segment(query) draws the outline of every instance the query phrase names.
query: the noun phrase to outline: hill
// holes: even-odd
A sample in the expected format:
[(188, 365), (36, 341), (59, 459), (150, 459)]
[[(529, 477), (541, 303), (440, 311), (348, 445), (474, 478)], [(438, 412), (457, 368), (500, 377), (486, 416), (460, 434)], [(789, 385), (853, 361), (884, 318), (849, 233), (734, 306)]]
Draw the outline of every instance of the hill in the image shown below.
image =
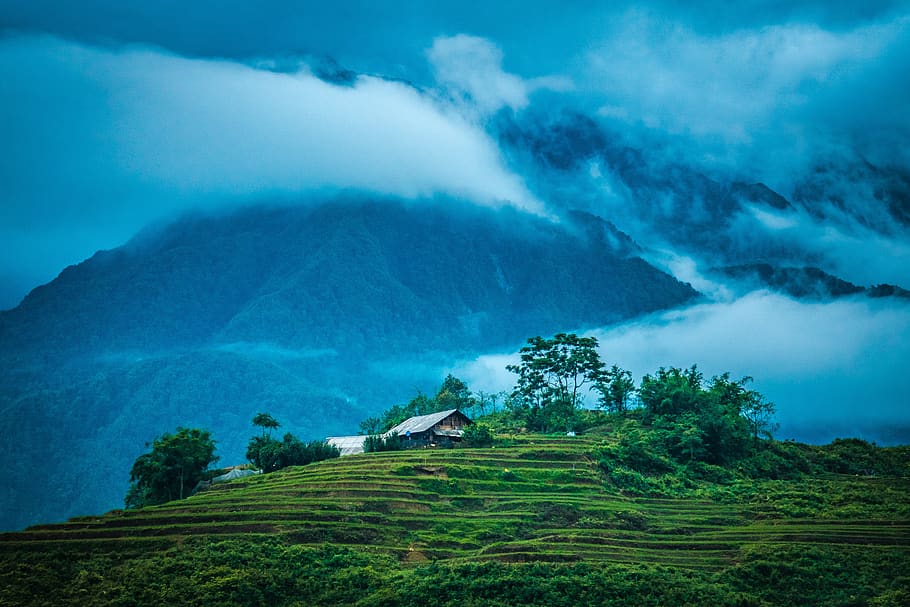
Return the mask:
[(690, 301), (697, 292), (638, 258), (635, 243), (606, 221), (580, 212), (554, 222), (506, 209), (497, 211), (441, 200), (410, 203), (351, 196), (287, 205), (246, 208), (222, 215), (198, 214), (142, 233), (122, 248), (100, 252), (29, 294), (19, 307), (0, 314), (0, 435), (7, 438), (0, 446), (6, 489), (0, 496), (0, 529), (109, 509), (122, 503), (129, 467), (146, 442), (177, 425), (208, 428), (216, 438), (223, 462), (241, 462), (253, 414), (266, 409), (285, 421), (286, 429), (308, 440), (348, 432), (364, 417), (437, 383), (446, 364), (482, 351), (514, 347), (529, 335), (605, 324)]
[(731, 470), (711, 479), (694, 473), (678, 479), (683, 484), (639, 491), (621, 490), (601, 454), (620, 439), (616, 433), (569, 438), (536, 435), (502, 436), (492, 449), (417, 450), (357, 455), (219, 485), (188, 499), (136, 511), (121, 511), (0, 535), (0, 604), (111, 605), (119, 604), (254, 605), (330, 604), (367, 605), (469, 604), (579, 605), (637, 604), (642, 605), (902, 605), (910, 595), (910, 483), (906, 477), (845, 474), (851, 465), (869, 466), (869, 457), (906, 468), (907, 448), (877, 450), (857, 440), (821, 447), (776, 442), (767, 448), (807, 467), (787, 478), (748, 478)]

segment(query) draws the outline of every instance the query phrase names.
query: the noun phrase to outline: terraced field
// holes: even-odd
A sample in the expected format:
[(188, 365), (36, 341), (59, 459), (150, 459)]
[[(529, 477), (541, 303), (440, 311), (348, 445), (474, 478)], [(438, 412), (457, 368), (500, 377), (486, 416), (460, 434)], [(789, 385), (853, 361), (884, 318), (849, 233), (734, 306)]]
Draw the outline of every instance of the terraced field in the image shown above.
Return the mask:
[[(768, 502), (775, 496), (752, 495), (747, 499), (660, 499), (627, 497), (605, 485), (600, 469), (589, 457), (600, 439), (530, 437), (491, 449), (419, 450), (351, 456), (219, 485), (188, 499), (137, 511), (116, 511), (102, 516), (77, 518), (61, 524), (43, 525), (0, 536), (0, 553), (64, 550), (77, 545), (82, 552), (127, 554), (176, 546), (190, 538), (279, 538), (284, 544), (320, 547), (331, 545), (388, 555), (402, 563), (445, 562), (455, 565), (488, 561), (569, 563), (573, 562), (655, 564), (696, 571), (719, 572), (736, 564), (745, 550), (757, 546), (830, 546), (859, 547), (905, 558), (910, 550), (910, 520), (905, 510), (870, 507), (868, 517), (837, 515), (835, 510), (794, 517), (781, 516)], [(856, 485), (874, 495), (886, 490), (910, 496), (909, 479), (829, 478), (823, 483)]]

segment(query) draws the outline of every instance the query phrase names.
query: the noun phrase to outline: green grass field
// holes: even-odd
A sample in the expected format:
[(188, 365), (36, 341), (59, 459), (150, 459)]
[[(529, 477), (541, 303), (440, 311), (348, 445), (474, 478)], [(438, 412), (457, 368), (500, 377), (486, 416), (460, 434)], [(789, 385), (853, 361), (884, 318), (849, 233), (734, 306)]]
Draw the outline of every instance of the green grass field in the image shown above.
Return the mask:
[[(508, 604), (518, 590), (498, 583), (514, 576), (529, 578), (524, 590), (565, 575), (571, 588), (614, 581), (616, 588), (637, 588), (638, 604), (649, 604), (651, 590), (656, 604), (784, 604), (811, 589), (818, 605), (900, 605), (910, 594), (910, 479), (826, 474), (795, 481), (767, 481), (695, 484), (680, 496), (634, 497), (612, 488), (591, 455), (605, 438), (527, 436), (490, 449), (415, 450), (356, 455), (217, 485), (191, 498), (149, 508), (76, 519), (0, 535), (0, 605), (59, 604), (181, 604), (175, 590), (192, 581), (186, 596), (255, 605), (258, 585), (247, 580), (249, 596), (197, 595), (207, 587), (197, 571), (181, 572), (167, 568), (185, 558), (223, 582), (240, 572), (275, 575), (294, 564), (295, 576), (262, 604), (294, 604), (294, 600), (371, 604), (403, 604), (424, 592), (434, 594), (439, 586), (419, 586), (432, 578), (442, 585), (462, 576), (461, 587), (490, 578), (478, 604)], [(299, 589), (300, 582), (313, 567), (334, 561), (326, 580), (345, 572), (360, 581)], [(612, 604), (608, 585), (595, 600), (577, 598), (573, 604)], [(553, 604), (543, 589), (526, 604)], [(701, 589), (691, 597), (666, 594), (677, 588)], [(90, 603), (83, 592), (88, 576), (96, 582)], [(211, 564), (233, 553), (227, 564)], [(299, 565), (306, 554), (312, 565)]]

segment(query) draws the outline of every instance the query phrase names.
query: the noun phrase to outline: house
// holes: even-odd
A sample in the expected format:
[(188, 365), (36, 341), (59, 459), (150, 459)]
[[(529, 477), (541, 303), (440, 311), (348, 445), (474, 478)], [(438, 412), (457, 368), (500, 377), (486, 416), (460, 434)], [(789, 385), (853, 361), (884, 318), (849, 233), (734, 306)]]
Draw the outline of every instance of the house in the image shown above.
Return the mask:
[[(392, 428), (381, 436), (398, 436), (405, 447), (448, 445), (461, 440), (463, 427), (473, 422), (457, 409), (453, 409), (425, 415), (412, 417)], [(356, 436), (347, 436), (327, 437), (326, 442), (337, 447), (341, 452), (341, 456), (365, 452), (362, 445), (367, 436), (360, 435)]]
[(415, 446), (428, 446), (445, 445), (461, 441), (464, 427), (473, 422), (457, 409), (453, 409), (425, 415), (412, 417), (390, 429), (384, 436), (398, 435), (406, 447)]

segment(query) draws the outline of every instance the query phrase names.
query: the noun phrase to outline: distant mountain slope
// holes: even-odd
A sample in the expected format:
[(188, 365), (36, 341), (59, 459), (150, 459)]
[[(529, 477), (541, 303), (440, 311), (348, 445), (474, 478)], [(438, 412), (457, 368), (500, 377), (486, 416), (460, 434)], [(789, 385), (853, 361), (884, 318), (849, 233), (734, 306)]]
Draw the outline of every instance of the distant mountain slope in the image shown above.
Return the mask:
[(472, 352), (519, 345), (526, 336), (604, 324), (680, 304), (696, 297), (696, 291), (636, 257), (636, 244), (606, 221), (578, 212), (557, 223), (507, 210), (493, 211), (438, 201), (406, 205), (391, 201), (369, 201), (353, 198), (320, 204), (246, 209), (222, 216), (196, 216), (141, 234), (124, 247), (99, 253), (31, 293), (16, 310), (0, 313), (0, 408), (1, 462), (8, 490), (0, 494), (0, 527), (9, 528), (117, 507), (121, 504), (131, 463), (152, 437), (180, 425), (200, 425), (212, 430), (225, 464), (241, 461), (255, 411), (270, 410), (289, 430), (308, 438), (353, 431), (359, 419), (436, 382), (440, 366)]
[(910, 298), (910, 292), (898, 286), (887, 284), (882, 284), (869, 287), (862, 287), (838, 278), (818, 268), (810, 267), (778, 267), (760, 263), (716, 268), (712, 272), (722, 277), (732, 279), (748, 289), (755, 287), (772, 289), (797, 298), (824, 300), (840, 297), (863, 294), (869, 297), (893, 297)]
[[(708, 174), (698, 163), (652, 142), (635, 140), (584, 114), (567, 111), (554, 115), (503, 115), (496, 126), (501, 144), (542, 198), (607, 215), (646, 248), (669, 248), (717, 267), (760, 263), (815, 266), (837, 275), (839, 264), (822, 234), (840, 233), (857, 240), (876, 237), (905, 241), (910, 227), (910, 173), (898, 166), (876, 166), (863, 160), (817, 160), (790, 185), (789, 199), (762, 183), (748, 182), (721, 169)], [(870, 277), (867, 282), (879, 282), (883, 279)], [(809, 234), (799, 228), (814, 228)]]

